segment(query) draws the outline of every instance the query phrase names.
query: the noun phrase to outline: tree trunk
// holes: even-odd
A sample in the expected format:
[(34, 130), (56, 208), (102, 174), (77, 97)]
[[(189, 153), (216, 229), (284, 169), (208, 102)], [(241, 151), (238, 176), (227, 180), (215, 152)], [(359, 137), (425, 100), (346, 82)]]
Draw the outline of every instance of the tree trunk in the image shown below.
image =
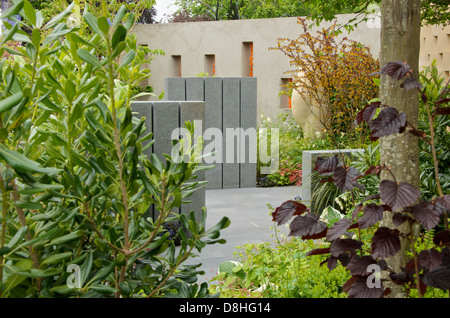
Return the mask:
[[(382, 0), (381, 13), (382, 17), (381, 32), (381, 50), (380, 62), (383, 66), (389, 61), (406, 61), (411, 67), (414, 77), (418, 79), (418, 67), (420, 43), (420, 0)], [(407, 182), (420, 187), (419, 170), (418, 138), (408, 133), (402, 133), (380, 138), (380, 155), (381, 163), (391, 168), (397, 182)], [(381, 75), (380, 86), (380, 99), (382, 103), (395, 108), (400, 112), (405, 112), (410, 123), (417, 125), (419, 106), (419, 97), (416, 89), (408, 90), (399, 87), (402, 81), (396, 81), (385, 75)], [(401, 272), (400, 267), (405, 265), (406, 261), (405, 251), (408, 247), (407, 241), (403, 241), (401, 251), (387, 260), (389, 266), (396, 272)], [(402, 232), (409, 232), (409, 228), (397, 228), (392, 221), (392, 213), (386, 213), (380, 225), (392, 228), (396, 228)], [(402, 288), (397, 285), (388, 286), (391, 290), (390, 297), (404, 297)], [(383, 172), (381, 179), (392, 179), (389, 173)]]

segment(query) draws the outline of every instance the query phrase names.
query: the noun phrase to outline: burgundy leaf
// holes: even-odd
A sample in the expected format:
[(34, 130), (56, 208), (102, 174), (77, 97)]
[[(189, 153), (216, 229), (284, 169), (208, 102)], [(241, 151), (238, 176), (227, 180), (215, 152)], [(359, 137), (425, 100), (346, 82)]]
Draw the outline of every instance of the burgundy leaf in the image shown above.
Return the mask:
[(382, 66), (381, 70), (381, 74), (386, 74), (392, 78), (392, 79), (397, 80), (403, 79), (405, 77), (412, 71), (409, 65), (405, 62), (399, 61), (395, 61), (397, 62), (389, 62), (383, 66)]
[(322, 158), (324, 157), (317, 157), (317, 161), (316, 161), (314, 170), (316, 170), (319, 174), (328, 173), (334, 172), (339, 162), (338, 157), (336, 154), (335, 156)]
[(450, 246), (447, 246), (441, 250), (442, 260), (442, 265), (447, 267), (450, 268)]
[(436, 108), (436, 114), (443, 115), (450, 115), (450, 107), (440, 107)]
[(329, 242), (333, 241), (337, 239), (345, 233), (350, 226), (350, 219), (346, 218), (342, 218), (342, 219), (334, 223), (330, 228), (327, 233), (326, 237)]
[(379, 265), (381, 270), (388, 270), (388, 266), (386, 261), (383, 259), (379, 260), (378, 260), (377, 264)]
[(442, 246), (446, 245), (450, 243), (450, 234), (448, 230), (443, 230), (442, 232), (436, 233), (433, 239), (434, 244), (438, 246)]
[(436, 105), (437, 106), (443, 103), (446, 103), (450, 102), (450, 98), (444, 98), (439, 100), (433, 103)]
[(413, 135), (418, 137), (423, 138), (425, 139), (426, 137), (426, 133), (423, 131), (419, 130), (414, 127), (413, 127), (409, 129), (408, 132)]
[(359, 184), (355, 181), (359, 175), (359, 171), (352, 167), (347, 166), (347, 167), (340, 166), (335, 169), (335, 172), (333, 178), (335, 182), (335, 185), (343, 192), (348, 191), (346, 190), (351, 190)]
[(422, 279), (425, 284), (432, 287), (449, 290), (450, 288), (450, 268), (442, 266), (440, 266), (428, 272), (424, 275)]
[(370, 288), (367, 280), (371, 278), (367, 276), (353, 276), (357, 278), (352, 281), (351, 285), (347, 286), (348, 290), (348, 298), (381, 298), (385, 291), (382, 285), (380, 288), (374, 287)]
[(377, 109), (381, 106), (381, 102), (373, 102), (368, 105), (364, 107), (361, 111), (359, 111), (356, 117), (356, 124), (358, 125), (363, 121), (369, 123), (372, 119), (375, 114)]
[(300, 237), (304, 240), (310, 240), (310, 239), (314, 240), (326, 237), (328, 228), (326, 226), (323, 231), (317, 233), (304, 235)]
[(374, 175), (379, 175), (381, 171), (383, 166), (381, 165), (377, 165), (375, 166), (371, 166), (366, 170), (362, 176), (365, 176), (373, 174)]
[(419, 280), (419, 286), (421, 295), (424, 295), (425, 294), (427, 289), (427, 285), (421, 280)]
[(372, 131), (370, 137), (372, 141), (376, 141), (378, 138), (396, 133), (401, 133), (405, 130), (406, 126), (406, 113), (399, 113), (396, 108), (388, 107), (381, 111), (377, 118), (370, 122), (369, 126)]
[(316, 215), (308, 213), (303, 216), (298, 216), (291, 222), (290, 226), (290, 230), (289, 236), (309, 236), (322, 233), (327, 229), (327, 224), (321, 221), (319, 221), (319, 217)]
[(347, 266), (347, 268), (353, 276), (357, 275), (364, 276), (371, 272), (367, 271), (369, 265), (378, 263), (376, 262), (378, 261), (374, 260), (371, 256), (365, 256), (361, 257), (354, 257), (351, 261)]
[(371, 246), (372, 250), (372, 254), (374, 258), (382, 258), (394, 255), (400, 250), (401, 246), (399, 235), (399, 230), (392, 230), (386, 227), (380, 227), (373, 236)]
[(363, 206), (362, 204), (357, 204), (359, 205), (356, 205), (353, 211), (351, 216), (353, 220), (354, 219), (355, 219), (360, 211), (362, 210)]
[(369, 200), (373, 200), (378, 199), (380, 198), (380, 194), (378, 193), (376, 194), (370, 195), (362, 200), (361, 203), (365, 202)]
[(445, 196), (441, 196), (437, 198), (436, 199), (436, 205), (440, 207), (441, 207), (442, 211), (445, 212), (450, 211), (450, 195), (443, 195)]
[(343, 291), (346, 293), (348, 293), (351, 288), (352, 284), (357, 280), (359, 276), (351, 276), (343, 286)]
[(338, 239), (334, 241), (333, 241), (330, 246), (330, 251), (332, 255), (333, 256), (337, 257), (341, 254), (348, 251), (350, 252), (354, 252), (356, 250), (361, 248), (362, 246), (362, 242), (356, 240), (350, 239)]
[(414, 276), (408, 272), (403, 271), (399, 273), (395, 273), (393, 272), (389, 274), (389, 278), (396, 284), (401, 285), (414, 282)]
[(337, 258), (345, 268), (349, 263), (350, 262), (353, 255), (349, 255), (348, 253), (341, 253)]
[(330, 247), (326, 247), (328, 248), (320, 248), (314, 249), (310, 251), (307, 254), (306, 252), (306, 256), (319, 255), (323, 254), (327, 254), (330, 253)]
[(397, 226), (397, 227), (404, 223), (406, 221), (410, 219), (407, 215), (400, 213), (394, 213), (392, 220), (395, 226)]
[(291, 200), (285, 202), (280, 206), (272, 213), (272, 217), (273, 217), (272, 221), (276, 221), (279, 225), (286, 223), (293, 215), (300, 215), (308, 210), (306, 206), (304, 204)]
[(402, 182), (398, 184), (393, 181), (387, 180), (382, 180), (379, 187), (381, 200), (391, 207), (392, 211), (396, 211), (401, 208), (414, 204), (420, 195), (420, 191), (414, 186), (408, 183)]
[(363, 210), (364, 210), (364, 215), (359, 219), (358, 223), (360, 228), (363, 229), (371, 227), (373, 225), (381, 220), (382, 220), (383, 216), (384, 208), (381, 206), (372, 203), (366, 205)]
[(327, 266), (330, 271), (336, 268), (338, 259), (336, 257), (332, 256), (330, 256), (327, 261)]
[(422, 84), (416, 79), (412, 77), (409, 77), (404, 80), (404, 82), (399, 86), (408, 90), (416, 88), (420, 89), (422, 88)]
[(432, 249), (426, 250), (421, 251), (418, 256), (418, 261), (419, 265), (428, 269), (428, 270), (432, 270), (435, 268), (440, 266), (442, 262), (442, 257), (440, 253), (440, 252), (433, 248)]
[[(415, 274), (415, 262), (414, 258), (412, 259), (410, 259), (406, 264), (404, 270), (405, 272), (411, 274)], [(421, 270), (420, 268), (419, 270)]]
[(427, 201), (423, 201), (418, 204), (411, 207), (411, 212), (415, 219), (424, 227), (429, 230), (433, 229), (440, 221), (440, 214), (439, 210), (435, 208), (435, 205)]
[(421, 94), (421, 98), (424, 104), (426, 104), (428, 100), (428, 99), (425, 93), (423, 91)]

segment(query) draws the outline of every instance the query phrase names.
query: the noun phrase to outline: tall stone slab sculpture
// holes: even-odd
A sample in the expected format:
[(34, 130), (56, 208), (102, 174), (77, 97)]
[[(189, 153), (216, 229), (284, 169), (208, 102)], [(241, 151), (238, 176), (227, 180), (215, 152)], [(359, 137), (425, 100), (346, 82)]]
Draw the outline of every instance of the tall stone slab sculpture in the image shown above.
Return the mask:
[[(145, 134), (147, 134), (153, 132), (152, 121), (152, 102), (148, 101), (133, 101), (132, 106), (132, 112), (134, 113), (134, 117), (140, 118), (145, 117), (145, 124), (144, 124), (146, 129)], [(153, 146), (151, 146), (145, 150), (144, 151), (145, 155), (150, 156), (153, 151)], [(151, 141), (146, 141), (143, 145), (144, 147)]]
[(165, 96), (165, 100), (172, 101), (185, 101), (186, 99), (186, 82), (185, 78), (177, 77), (171, 77), (165, 79), (165, 90), (164, 92)]
[(239, 152), (238, 144), (241, 136), (240, 135), (240, 78), (233, 78), (223, 78), (223, 125), (222, 129), (224, 134), (223, 142), (224, 160), (222, 172), (222, 187), (225, 189), (236, 188), (240, 188), (240, 175)]
[(199, 77), (192, 77), (190, 78), (185, 78), (186, 84), (186, 101), (204, 101), (205, 98), (204, 93), (205, 89), (204, 88), (204, 79)]
[[(177, 140), (180, 136), (172, 133), (183, 126), (185, 121), (197, 121), (202, 124), (205, 120), (205, 102), (201, 101), (196, 102), (162, 101), (134, 101), (131, 105), (134, 117), (140, 118), (145, 117), (146, 133), (152, 132), (154, 141), (153, 146), (144, 151), (146, 155), (156, 154), (164, 164), (166, 160), (163, 154), (171, 155), (172, 151), (172, 136)], [(188, 214), (191, 210), (195, 211), (196, 219), (200, 220), (202, 208), (205, 206), (205, 189), (201, 188), (188, 198), (191, 202), (182, 204), (181, 208), (173, 211), (175, 213), (184, 213)], [(198, 176), (196, 180), (204, 184), (205, 178), (204, 170), (194, 173)], [(155, 219), (158, 217), (159, 213), (153, 205), (149, 209), (149, 215)], [(198, 130), (198, 135), (203, 135), (203, 130), (201, 126)]]
[[(204, 141), (206, 152), (216, 152), (206, 164), (213, 164), (216, 168), (205, 171), (205, 177), (208, 182), (207, 189), (214, 189), (248, 187), (256, 187), (256, 178), (257, 130), (257, 79), (250, 77), (229, 77), (223, 78), (209, 77), (203, 78), (165, 78), (165, 85), (166, 99), (178, 101), (205, 101), (206, 106), (205, 113), (205, 121), (203, 125), (205, 130)], [(216, 147), (220, 142), (219, 137), (222, 142), (221, 147)]]
[[(222, 189), (222, 166), (224, 155), (223, 144), (219, 147), (214, 147), (217, 143), (216, 137), (213, 133), (218, 131), (223, 132), (222, 119), (222, 78), (209, 77), (205, 79), (205, 102), (206, 106), (205, 119), (205, 136), (204, 134), (205, 144), (210, 143), (211, 147), (206, 148), (205, 151), (217, 153), (215, 155), (217, 159), (210, 163), (215, 166), (213, 169), (205, 171), (205, 178), (208, 180), (207, 189)], [(211, 157), (211, 161), (216, 158)]]
[(241, 83), (240, 92), (240, 127), (241, 125), (243, 135), (240, 140), (245, 145), (241, 145), (246, 154), (243, 154), (244, 162), (240, 164), (240, 188), (254, 187), (256, 183), (257, 165), (257, 129), (256, 131), (257, 123), (257, 79), (249, 77), (247, 78), (241, 78), (240, 85)]
[[(194, 127), (194, 134), (193, 138), (195, 143), (198, 138), (203, 136), (204, 131), (205, 113), (205, 102), (201, 101), (196, 102), (192, 101), (190, 102), (180, 102), (180, 126), (183, 127), (184, 123), (188, 121), (195, 124)], [(192, 211), (194, 211), (196, 219), (200, 220), (203, 206), (205, 206), (205, 171), (201, 170), (194, 173), (198, 177), (191, 182), (199, 182), (198, 187), (203, 187), (195, 192), (190, 196), (185, 199), (190, 203), (183, 203), (181, 207), (181, 213), (188, 214)]]

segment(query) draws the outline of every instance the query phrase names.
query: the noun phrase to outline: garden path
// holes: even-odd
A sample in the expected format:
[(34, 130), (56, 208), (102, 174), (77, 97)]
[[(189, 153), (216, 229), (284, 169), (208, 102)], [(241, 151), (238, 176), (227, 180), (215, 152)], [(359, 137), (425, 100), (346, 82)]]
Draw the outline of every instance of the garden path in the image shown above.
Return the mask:
[[(198, 283), (208, 281), (217, 274), (218, 267), (223, 261), (230, 260), (237, 260), (233, 253), (236, 251), (236, 246), (242, 246), (243, 244), (269, 242), (275, 242), (276, 240), (272, 219), (269, 213), (270, 211), (267, 204), (271, 204), (275, 208), (287, 200), (291, 200), (296, 196), (301, 196), (301, 187), (290, 186), (292, 187), (224, 189), (214, 190), (206, 190), (206, 196), (207, 218), (206, 227), (207, 229), (218, 223), (223, 216), (228, 217), (231, 222), (229, 227), (221, 231), (221, 238), (227, 239), (225, 244), (215, 244), (206, 246), (202, 251), (199, 258), (191, 258), (187, 264), (195, 264), (202, 263), (201, 268), (206, 274), (200, 277)], [(277, 228), (281, 231), (278, 235), (283, 234), (287, 235), (289, 231), (284, 225)]]

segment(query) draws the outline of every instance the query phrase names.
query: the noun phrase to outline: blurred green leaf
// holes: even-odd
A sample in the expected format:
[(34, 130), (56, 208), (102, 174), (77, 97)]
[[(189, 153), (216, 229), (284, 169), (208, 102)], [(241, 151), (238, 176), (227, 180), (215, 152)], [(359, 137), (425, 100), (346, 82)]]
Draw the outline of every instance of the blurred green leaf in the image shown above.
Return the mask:
[(27, 232), (28, 228), (27, 226), (23, 226), (25, 227), (21, 227), (11, 239), (8, 243), (8, 247), (12, 249), (14, 246), (24, 238)]
[(62, 262), (71, 256), (72, 256), (73, 253), (71, 252), (64, 252), (66, 253), (55, 254), (48, 257), (42, 261), (42, 265), (46, 264), (47, 265), (52, 265), (57, 264)]
[(72, 2), (69, 6), (60, 13), (52, 18), (44, 27), (43, 29), (45, 30), (53, 27), (56, 25), (64, 18), (72, 12), (75, 5), (75, 2)]
[(4, 160), (12, 167), (16, 170), (23, 172), (33, 172), (31, 171), (53, 174), (58, 173), (61, 169), (51, 168), (46, 168), (42, 167), (36, 162), (29, 159), (21, 154), (8, 149), (2, 144), (0, 144), (0, 158)]
[(109, 25), (108, 20), (106, 17), (102, 16), (97, 19), (98, 27), (102, 33), (102, 35), (106, 37), (108, 35), (109, 29)]
[(136, 56), (136, 52), (134, 50), (130, 50), (126, 55), (126, 56), (122, 58), (121, 63), (119, 68), (125, 67), (126, 66), (132, 62), (135, 58)]
[(20, 10), (22, 10), (23, 7), (25, 2), (22, 0), (20, 0), (4, 11), (2, 13), (0, 16), (0, 20), (1, 18), (2, 20), (18, 14)]
[[(32, 5), (29, 1), (24, 1), (23, 8), (24, 15), (32, 25), (32, 26), (36, 27), (36, 13)], [(35, 30), (34, 28), (33, 32)]]
[(20, 103), (22, 100), (23, 96), (23, 92), (21, 91), (18, 92), (2, 100), (0, 100), (0, 113), (5, 112), (9, 110)]
[(126, 8), (123, 4), (117, 12), (114, 18), (112, 26), (114, 28), (116, 28), (123, 19), (126, 13)]
[(103, 37), (103, 34), (99, 27), (97, 17), (88, 11), (85, 11), (83, 15), (84, 18), (89, 27), (98, 35)]
[(86, 50), (84, 49), (78, 49), (77, 53), (80, 58), (87, 63), (99, 68), (102, 68), (102, 65), (98, 59), (92, 54)]
[(49, 244), (48, 242), (47, 246), (54, 245), (58, 245), (66, 243), (80, 238), (84, 233), (84, 231), (83, 230), (78, 230), (78, 231), (53, 239)]

